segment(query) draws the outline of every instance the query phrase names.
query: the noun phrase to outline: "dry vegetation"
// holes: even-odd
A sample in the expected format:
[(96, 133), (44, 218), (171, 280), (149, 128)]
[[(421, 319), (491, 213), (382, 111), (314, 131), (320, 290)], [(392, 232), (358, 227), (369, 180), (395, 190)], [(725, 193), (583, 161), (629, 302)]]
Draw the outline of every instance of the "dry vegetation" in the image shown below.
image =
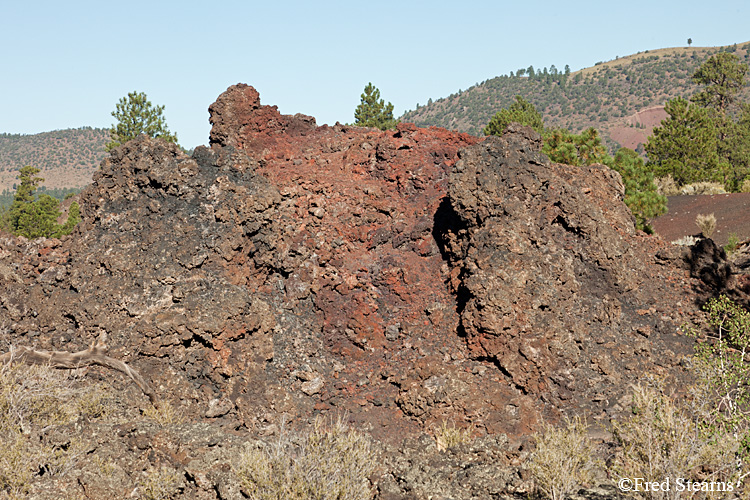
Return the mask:
[(710, 214), (698, 214), (695, 221), (702, 234), (704, 238), (710, 238), (712, 235), (716, 227), (716, 216), (712, 213)]
[(51, 442), (49, 438), (51, 430), (70, 424), (80, 418), (101, 417), (105, 412), (105, 394), (97, 384), (77, 388), (69, 374), (42, 365), (0, 364), (0, 498), (24, 498), (35, 478), (41, 475), (59, 476), (64, 474), (74, 467), (81, 454), (78, 442), (73, 435), (67, 443)]
[[(621, 486), (620, 480), (640, 478), (648, 482), (669, 483), (667, 487), (633, 489), (633, 483), (624, 483), (632, 489), (626, 495), (652, 500), (687, 498), (748, 498), (750, 490), (744, 482), (749, 475), (748, 460), (750, 456), (750, 366), (747, 358), (750, 345), (750, 314), (723, 296), (709, 301), (705, 307), (710, 322), (716, 329), (713, 337), (700, 339), (691, 363), (698, 381), (689, 392), (690, 396), (680, 398), (666, 390), (665, 380), (645, 377), (643, 383), (633, 388), (629, 417), (612, 422), (612, 434), (617, 447), (605, 466), (607, 475), (615, 486)], [(548, 499), (561, 500), (592, 479), (594, 451), (586, 434), (586, 426), (580, 419), (566, 421), (560, 428), (547, 426), (537, 437), (537, 448), (530, 458), (528, 466), (537, 488)]]
[(256, 500), (304, 500), (313, 498), (323, 500), (364, 500), (371, 497), (371, 490), (368, 478), (376, 466), (374, 453), (369, 440), (366, 436), (350, 429), (340, 420), (325, 426), (321, 420), (316, 420), (312, 429), (303, 433), (294, 433), (282, 430), (275, 441), (258, 445), (248, 445), (235, 469), (240, 479), (243, 492), (250, 498)]
[(439, 451), (444, 451), (462, 444), (469, 443), (472, 439), (473, 429), (469, 427), (461, 429), (456, 427), (455, 422), (453, 422), (449, 425), (447, 421), (443, 421), (440, 426), (437, 426), (434, 430), (434, 435), (437, 447)]
[(576, 492), (582, 485), (589, 484), (593, 481), (595, 468), (598, 464), (595, 458), (595, 450), (587, 435), (588, 427), (584, 420), (579, 417), (571, 419), (566, 419), (561, 427), (556, 427), (549, 424), (545, 424), (542, 432), (535, 435), (536, 441), (536, 449), (530, 458), (528, 467), (534, 477), (537, 490), (550, 500), (563, 500)]

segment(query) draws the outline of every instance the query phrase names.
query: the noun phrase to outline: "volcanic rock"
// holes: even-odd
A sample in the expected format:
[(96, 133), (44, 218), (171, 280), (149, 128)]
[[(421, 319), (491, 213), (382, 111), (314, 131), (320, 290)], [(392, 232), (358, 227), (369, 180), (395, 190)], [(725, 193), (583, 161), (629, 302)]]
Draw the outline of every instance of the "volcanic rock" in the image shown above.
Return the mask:
[[(618, 411), (624, 388), (645, 374), (671, 372), (689, 351), (690, 341), (677, 335), (678, 316), (653, 313), (655, 308), (662, 309), (665, 294), (674, 292), (674, 285), (662, 279), (681, 279), (664, 271), (647, 252), (648, 246), (634, 228), (633, 217), (622, 202), (624, 190), (619, 174), (603, 166), (575, 167), (551, 163), (541, 152), (541, 136), (532, 130), (511, 125), (502, 138), (493, 137), (463, 151), (451, 177), (450, 204), (460, 222), (445, 238), (450, 249), (461, 316), (460, 328), (466, 337), (470, 357), (490, 360), (525, 394), (537, 395), (557, 408), (583, 407), (594, 413)], [(640, 332), (654, 332), (647, 340)]]
[[(132, 409), (110, 443), (91, 443), (118, 466), (116, 485), (94, 484), (88, 468), (69, 487), (109, 492), (137, 482), (141, 470), (162, 463), (184, 473), (184, 498), (228, 498), (239, 495), (229, 479), (239, 433), (251, 439), (278, 432), (282, 426), (303, 427), (319, 416), (344, 419), (372, 436), (387, 456), (378, 489), (381, 498), (415, 498), (437, 491), (452, 498), (488, 497), (525, 491), (518, 467), (529, 435), (542, 421), (583, 410), (602, 423), (622, 411), (629, 384), (647, 375), (685, 377), (682, 360), (691, 353), (691, 340), (680, 333), (678, 326), (699, 315), (696, 291), (705, 287), (678, 258), (671, 259), (663, 241), (638, 233), (623, 201), (620, 175), (602, 166), (576, 167), (553, 164), (541, 153), (541, 138), (528, 128), (511, 127), (503, 137), (483, 140), (464, 134), (403, 124), (389, 131), (340, 125), (316, 127), (312, 117), (281, 115), (275, 106), (261, 105), (257, 91), (245, 84), (231, 87), (211, 106), (210, 147), (198, 147), (190, 158), (175, 145), (142, 137), (113, 150), (80, 198), (83, 222), (64, 240), (0, 239), (0, 329), (9, 344), (77, 352), (106, 331), (111, 354), (140, 371), (188, 424), (156, 431), (142, 423), (136, 410), (149, 404), (127, 378), (92, 370), (92, 376), (110, 381), (123, 405)], [(436, 428), (447, 420), (472, 430), (480, 440), (442, 456), (430, 443)], [(480, 464), (468, 477), (467, 489), (451, 478), (464, 461)], [(156, 453), (147, 440), (162, 441), (164, 453)], [(214, 435), (214, 446), (191, 436)], [(223, 435), (229, 444), (221, 450), (213, 448)]]

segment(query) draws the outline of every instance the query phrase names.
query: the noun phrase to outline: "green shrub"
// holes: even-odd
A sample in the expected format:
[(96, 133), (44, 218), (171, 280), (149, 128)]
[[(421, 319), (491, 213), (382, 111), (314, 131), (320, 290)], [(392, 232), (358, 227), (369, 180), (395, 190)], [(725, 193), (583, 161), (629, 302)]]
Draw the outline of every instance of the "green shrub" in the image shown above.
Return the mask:
[(558, 428), (545, 424), (542, 432), (535, 435), (537, 446), (530, 458), (528, 467), (534, 479), (536, 489), (552, 500), (563, 500), (571, 494), (576, 492), (582, 484), (590, 483), (593, 479), (593, 473), (597, 463), (594, 457), (594, 449), (587, 436), (588, 426), (579, 416), (573, 419), (566, 419), (563, 426)]
[(329, 500), (363, 500), (372, 497), (368, 477), (374, 471), (376, 463), (370, 441), (366, 436), (350, 429), (340, 420), (326, 427), (317, 419), (312, 429), (305, 433), (292, 433), (282, 430), (275, 442), (257, 446), (248, 446), (241, 455), (240, 462), (234, 470), (240, 479), (243, 493), (255, 500), (306, 500), (310, 499)]
[(728, 256), (729, 255), (733, 254), (737, 249), (739, 247), (740, 241), (736, 233), (732, 232), (728, 238), (727, 244), (723, 246), (723, 247)]

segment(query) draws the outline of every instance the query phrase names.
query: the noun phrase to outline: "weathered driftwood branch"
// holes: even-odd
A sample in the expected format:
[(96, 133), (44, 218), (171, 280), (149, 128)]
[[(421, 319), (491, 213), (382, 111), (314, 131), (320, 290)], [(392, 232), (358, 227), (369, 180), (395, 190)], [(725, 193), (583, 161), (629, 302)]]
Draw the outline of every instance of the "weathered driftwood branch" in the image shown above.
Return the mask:
[(0, 356), (0, 363), (5, 364), (13, 362), (23, 362), (29, 364), (49, 365), (54, 368), (73, 369), (91, 365), (100, 365), (123, 373), (132, 379), (156, 407), (156, 397), (153, 391), (138, 372), (122, 361), (106, 356), (107, 346), (104, 342), (107, 338), (103, 335), (99, 340), (94, 341), (88, 349), (72, 353), (60, 351), (35, 350), (22, 346), (16, 347), (9, 352)]

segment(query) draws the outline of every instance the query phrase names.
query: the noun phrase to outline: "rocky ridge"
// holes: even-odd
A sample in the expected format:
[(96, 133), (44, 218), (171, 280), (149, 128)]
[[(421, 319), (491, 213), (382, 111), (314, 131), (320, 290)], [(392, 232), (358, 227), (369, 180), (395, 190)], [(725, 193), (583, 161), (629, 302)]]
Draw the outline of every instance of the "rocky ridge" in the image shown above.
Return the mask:
[[(379, 498), (422, 498), (439, 493), (448, 498), (493, 498), (523, 492), (529, 483), (518, 468), (528, 451), (527, 438), (542, 420), (583, 411), (602, 424), (625, 409), (628, 385), (649, 374), (685, 378), (683, 358), (691, 353), (691, 340), (679, 333), (679, 325), (700, 317), (698, 303), (707, 286), (679, 254), (657, 239), (637, 233), (625, 204), (620, 176), (604, 167), (575, 168), (551, 163), (541, 152), (540, 137), (527, 128), (510, 128), (503, 137), (483, 140), (464, 134), (400, 124), (395, 132), (338, 125), (317, 127), (312, 117), (281, 115), (275, 107), (263, 105), (255, 88), (233, 85), (211, 106), (210, 147), (198, 147), (190, 158), (173, 145), (141, 137), (113, 151), (81, 198), (83, 223), (66, 239), (29, 241), (4, 236), (0, 243), (0, 329), (7, 344), (75, 351), (107, 332), (112, 355), (136, 367), (189, 423), (155, 428), (136, 411), (149, 403), (128, 380), (94, 369), (91, 376), (109, 379), (128, 415), (113, 434), (106, 423), (91, 423), (88, 429), (116, 437), (90, 441), (90, 453), (109, 457), (119, 468), (109, 484), (74, 477), (70, 486), (87, 484), (89, 499), (130, 488), (145, 468), (165, 464), (182, 474), (184, 498), (241, 498), (227, 471), (242, 441), (277, 433), (281, 419), (301, 428), (315, 418), (345, 415), (351, 425), (372, 435), (385, 457), (374, 486)], [(472, 429), (478, 441), (445, 454), (438, 451), (429, 435), (445, 420)], [(190, 441), (198, 426), (213, 437), (200, 446)], [(127, 440), (144, 433), (150, 436), (130, 446)]]

